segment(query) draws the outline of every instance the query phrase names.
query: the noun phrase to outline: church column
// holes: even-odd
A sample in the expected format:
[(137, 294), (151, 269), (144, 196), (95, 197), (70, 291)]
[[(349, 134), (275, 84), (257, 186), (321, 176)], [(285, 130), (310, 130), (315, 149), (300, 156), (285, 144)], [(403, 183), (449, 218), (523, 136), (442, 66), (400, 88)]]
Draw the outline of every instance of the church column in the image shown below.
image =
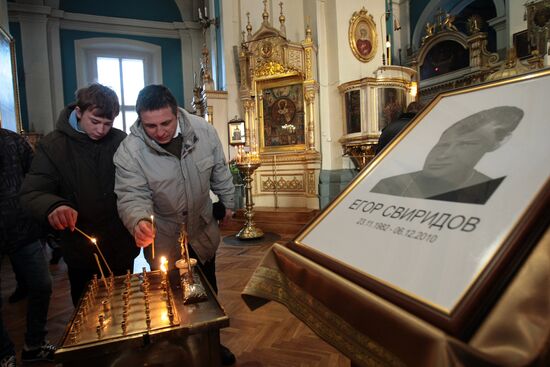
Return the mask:
[(193, 39), (190, 29), (181, 29), (178, 31), (180, 40), (182, 61), (183, 88), (185, 101), (180, 101), (186, 109), (192, 109), (193, 83), (193, 73), (200, 68), (196, 66), (198, 63), (198, 56), (200, 52), (196, 54), (193, 51)]
[(318, 85), (315, 80), (314, 70), (316, 66), (314, 56), (314, 47), (310, 25), (308, 24), (305, 31), (306, 35), (305, 39), (302, 43), (304, 50), (305, 58), (304, 73), (305, 71), (304, 91), (304, 95), (306, 103), (305, 116), (305, 121), (304, 121), (307, 134), (306, 137), (306, 144), (307, 150), (315, 150), (315, 116), (316, 112), (315, 107), (315, 100), (318, 89)]
[(507, 26), (506, 23), (506, 16), (498, 16), (487, 21), (488, 25), (489, 25), (495, 30), (496, 34), (496, 44), (497, 52), (499, 52), (500, 57), (504, 59), (508, 42)]
[(42, 12), (34, 14), (28, 13), (18, 15), (21, 30), (23, 62), (24, 66), (24, 72), (25, 88), (27, 100), (29, 123), (29, 127), (39, 133), (47, 133), (53, 130), (55, 125), (55, 113), (58, 111), (53, 111), (54, 101), (51, 94), (50, 63), (50, 53), (48, 47), (48, 23), (47, 14)]
[(51, 91), (53, 116), (54, 121), (56, 121), (58, 112), (63, 109), (65, 104), (64, 100), (62, 68), (60, 38), (60, 26), (59, 18), (52, 18), (49, 19), (47, 27), (48, 29), (48, 39), (50, 67), (51, 86), (50, 87)]

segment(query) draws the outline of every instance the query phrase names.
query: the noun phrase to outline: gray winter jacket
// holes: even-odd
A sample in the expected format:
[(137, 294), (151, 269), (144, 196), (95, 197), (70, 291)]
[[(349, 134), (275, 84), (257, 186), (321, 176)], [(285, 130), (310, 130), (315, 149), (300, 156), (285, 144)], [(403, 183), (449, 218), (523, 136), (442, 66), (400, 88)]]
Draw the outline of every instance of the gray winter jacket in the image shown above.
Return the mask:
[(180, 250), (178, 239), (181, 224), (186, 223), (189, 240), (200, 261), (204, 262), (214, 257), (220, 241), (220, 234), (217, 221), (212, 216), (212, 203), (209, 193), (211, 189), (228, 209), (234, 207), (234, 187), (219, 138), (213, 126), (200, 117), (191, 114), (180, 108), (178, 112), (178, 122), (183, 138), (181, 160), (165, 150), (145, 134), (139, 118), (134, 124), (129, 135), (120, 145), (114, 157), (116, 169), (115, 191), (117, 195), (119, 216), (129, 231), (133, 234), (135, 225), (142, 219), (149, 219), (153, 214), (156, 228), (155, 247), (155, 260), (166, 255), (172, 262), (180, 258)]

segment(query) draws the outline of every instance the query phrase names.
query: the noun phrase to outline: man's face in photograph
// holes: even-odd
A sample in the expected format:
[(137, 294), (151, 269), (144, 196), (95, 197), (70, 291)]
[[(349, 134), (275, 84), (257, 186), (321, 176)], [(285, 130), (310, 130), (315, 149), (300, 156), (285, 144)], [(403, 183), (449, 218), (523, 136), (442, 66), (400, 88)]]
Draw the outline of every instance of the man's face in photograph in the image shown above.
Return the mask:
[(426, 158), (423, 169), (424, 173), (429, 176), (447, 181), (458, 183), (468, 178), (475, 166), (487, 151), (488, 153), (495, 144), (494, 123), (488, 123), (483, 126), (467, 132), (460, 132), (460, 129), (451, 129), (443, 133), (437, 144), (431, 149)]

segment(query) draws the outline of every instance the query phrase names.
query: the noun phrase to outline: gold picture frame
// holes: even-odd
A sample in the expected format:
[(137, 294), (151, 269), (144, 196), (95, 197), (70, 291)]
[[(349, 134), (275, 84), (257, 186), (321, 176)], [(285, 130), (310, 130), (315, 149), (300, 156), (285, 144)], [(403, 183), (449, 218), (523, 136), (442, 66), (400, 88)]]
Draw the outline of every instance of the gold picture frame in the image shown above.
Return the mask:
[(22, 131), (22, 126), (20, 112), (19, 96), (16, 69), (15, 48), (15, 41), (4, 29), (0, 27), (0, 84), (3, 88), (0, 88), (0, 127), (2, 127), (17, 132)]
[[(477, 329), (531, 249), (550, 225), (550, 169), (546, 166), (550, 148), (546, 138), (550, 132), (546, 116), (545, 99), (550, 86), (550, 70), (543, 71), (440, 94), (414, 118), (398, 137), (361, 172), (288, 246), (292, 249), (452, 335), (467, 341)], [(446, 150), (448, 139), (452, 139), (457, 150)], [(460, 175), (460, 183), (450, 177), (468, 171), (470, 175)], [(453, 156), (452, 160), (442, 161), (445, 156)], [(443, 177), (447, 186), (440, 186)]]
[(267, 80), (258, 84), (259, 105), (260, 115), (260, 152), (273, 151), (290, 151), (305, 150), (306, 134), (305, 118), (306, 108), (304, 88), (302, 78), (294, 76), (293, 77), (281, 78), (273, 80)]
[(360, 61), (366, 63), (373, 59), (377, 49), (377, 40), (376, 25), (373, 19), (372, 15), (368, 14), (368, 12), (364, 7), (358, 12), (354, 12), (350, 20), (348, 36), (349, 42), (353, 55)]

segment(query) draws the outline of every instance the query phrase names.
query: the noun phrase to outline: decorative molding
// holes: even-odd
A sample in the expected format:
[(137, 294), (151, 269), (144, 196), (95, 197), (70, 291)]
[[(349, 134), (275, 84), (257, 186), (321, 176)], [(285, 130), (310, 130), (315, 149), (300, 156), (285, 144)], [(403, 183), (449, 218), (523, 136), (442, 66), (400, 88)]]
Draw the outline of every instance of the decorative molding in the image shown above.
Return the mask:
[(59, 19), (61, 29), (119, 34), (180, 39), (179, 30), (200, 30), (202, 26), (197, 22), (192, 22), (188, 21), (180, 22), (164, 22), (124, 18), (92, 15), (66, 12), (46, 6), (41, 6), (26, 4), (13, 3), (9, 2), (8, 7), (10, 18), (16, 19), (24, 15), (39, 14)]
[(209, 99), (221, 99), (226, 100), (228, 97), (228, 93), (227, 91), (209, 90), (205, 92), (208, 98)]
[(303, 66), (302, 52), (299, 51), (301, 50), (289, 49), (288, 52), (288, 63), (289, 67), (294, 69), (297, 70), (302, 70)]
[(317, 194), (317, 192), (316, 175), (314, 170), (308, 170), (307, 173), (307, 183), (308, 193), (311, 194)]
[(305, 192), (305, 188), (304, 179), (303, 175), (298, 174), (294, 175), (290, 174), (286, 174), (274, 176), (261, 174), (261, 192)]
[(286, 67), (274, 61), (269, 61), (264, 63), (257, 66), (254, 73), (255, 77), (261, 78), (264, 77), (269, 77), (281, 75), (290, 75), (298, 72), (290, 67)]

